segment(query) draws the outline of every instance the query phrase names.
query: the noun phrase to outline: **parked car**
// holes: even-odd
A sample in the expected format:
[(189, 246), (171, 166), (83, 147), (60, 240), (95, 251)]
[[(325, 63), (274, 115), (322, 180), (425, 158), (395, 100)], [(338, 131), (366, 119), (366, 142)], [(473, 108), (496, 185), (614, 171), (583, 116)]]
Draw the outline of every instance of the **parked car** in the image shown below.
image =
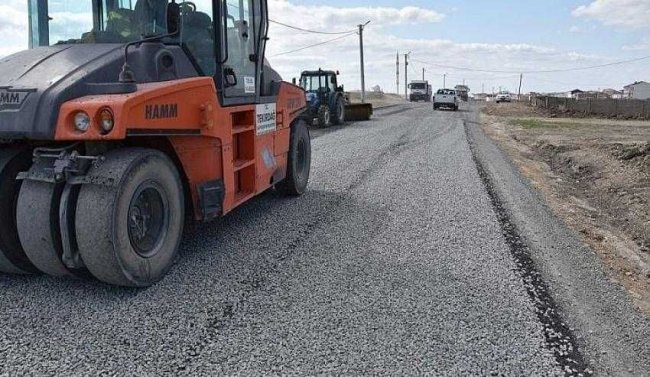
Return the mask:
[(496, 97), (496, 103), (507, 102), (512, 102), (512, 97), (510, 93), (506, 92), (500, 92)]
[(436, 110), (440, 108), (447, 108), (457, 111), (459, 106), (459, 100), (455, 90), (451, 89), (439, 89), (436, 93), (433, 100), (433, 109)]

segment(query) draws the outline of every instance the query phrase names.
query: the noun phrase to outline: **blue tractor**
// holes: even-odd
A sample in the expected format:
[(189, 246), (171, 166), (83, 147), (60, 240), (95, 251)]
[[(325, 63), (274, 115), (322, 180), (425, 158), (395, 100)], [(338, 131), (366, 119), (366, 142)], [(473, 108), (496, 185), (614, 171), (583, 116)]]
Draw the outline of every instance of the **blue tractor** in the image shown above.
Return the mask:
[(346, 98), (343, 86), (338, 86), (337, 81), (338, 72), (330, 71), (325, 71), (320, 69), (316, 71), (306, 71), (302, 72), (300, 80), (300, 86), (305, 90), (309, 113), (312, 119), (317, 119), (318, 127), (328, 127), (332, 125), (339, 125), (344, 123), (346, 119), (346, 107), (348, 102)]

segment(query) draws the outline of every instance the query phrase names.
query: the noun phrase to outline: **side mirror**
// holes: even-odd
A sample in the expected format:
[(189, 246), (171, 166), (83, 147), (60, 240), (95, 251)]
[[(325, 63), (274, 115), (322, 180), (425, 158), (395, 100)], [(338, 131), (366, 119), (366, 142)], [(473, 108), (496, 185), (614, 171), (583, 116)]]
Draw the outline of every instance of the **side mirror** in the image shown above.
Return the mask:
[(235, 71), (230, 67), (225, 67), (223, 71), (224, 79), (224, 83), (226, 87), (232, 87), (236, 86), (238, 82)]

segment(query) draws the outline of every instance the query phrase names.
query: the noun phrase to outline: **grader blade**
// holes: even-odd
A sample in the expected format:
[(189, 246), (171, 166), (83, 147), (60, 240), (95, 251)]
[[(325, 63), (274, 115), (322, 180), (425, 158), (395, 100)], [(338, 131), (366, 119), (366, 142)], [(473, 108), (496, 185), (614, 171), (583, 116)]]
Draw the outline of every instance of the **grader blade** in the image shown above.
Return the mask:
[(373, 113), (373, 108), (372, 104), (347, 104), (345, 107), (345, 117), (346, 121), (365, 121), (370, 120)]

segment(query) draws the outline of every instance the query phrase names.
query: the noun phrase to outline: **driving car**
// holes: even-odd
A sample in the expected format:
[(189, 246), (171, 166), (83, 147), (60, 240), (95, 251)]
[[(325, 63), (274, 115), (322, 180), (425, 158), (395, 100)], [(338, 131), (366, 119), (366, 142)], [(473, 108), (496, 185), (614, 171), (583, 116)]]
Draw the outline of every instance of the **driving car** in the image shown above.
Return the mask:
[(447, 108), (457, 112), (459, 105), (459, 100), (455, 90), (451, 89), (439, 89), (436, 93), (433, 99), (433, 109), (436, 110), (440, 108)]

